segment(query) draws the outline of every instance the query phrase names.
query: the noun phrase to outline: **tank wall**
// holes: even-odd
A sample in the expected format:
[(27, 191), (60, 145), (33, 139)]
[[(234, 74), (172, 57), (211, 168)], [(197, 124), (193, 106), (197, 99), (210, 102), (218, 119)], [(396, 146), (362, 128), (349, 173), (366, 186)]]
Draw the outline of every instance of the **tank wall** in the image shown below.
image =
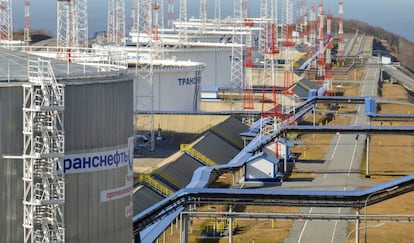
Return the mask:
[[(200, 96), (200, 85), (204, 85), (204, 81), (202, 75), (202, 71), (192, 70), (194, 71), (171, 71), (165, 72), (154, 72), (153, 80), (154, 98), (154, 110), (165, 111), (195, 111), (199, 110)], [(151, 110), (150, 104), (150, 87), (147, 80), (137, 79), (134, 82), (135, 104), (134, 110)]]
[(213, 48), (199, 49), (195, 48), (189, 50), (183, 51), (179, 49), (175, 51), (171, 51), (169, 54), (177, 57), (177, 60), (192, 60), (190, 61), (205, 63), (207, 68), (202, 72), (202, 86), (210, 86), (227, 87), (231, 87), (231, 52), (232, 54), (231, 48)]
[[(132, 215), (127, 215), (126, 210), (131, 207), (132, 199), (126, 192), (132, 189), (132, 181), (128, 181), (130, 174), (129, 167), (121, 165), (106, 169), (95, 171), (94, 162), (101, 163), (102, 158), (122, 151), (128, 147), (128, 138), (133, 135), (132, 112), (132, 80), (127, 82), (99, 83), (84, 85), (67, 85), (65, 89), (65, 158), (72, 157), (71, 163), (72, 171), (65, 174), (66, 190), (65, 212), (66, 234), (66, 242), (131, 242), (132, 236)], [(104, 201), (101, 196), (108, 190), (122, 191), (125, 195), (121, 198)], [(91, 172), (83, 172), (85, 169), (73, 170), (75, 163), (75, 158), (81, 158), (83, 167), (91, 168)], [(66, 169), (70, 166), (66, 158), (64, 165)], [(108, 157), (104, 164), (111, 163)], [(94, 156), (99, 159), (93, 160)], [(85, 164), (85, 160), (90, 162)]]
[[(133, 238), (132, 231), (132, 172), (127, 154), (131, 145), (129, 139), (133, 134), (132, 104), (133, 100), (133, 84), (132, 78), (124, 81), (100, 82), (88, 84), (80, 82), (79, 85), (65, 84), (65, 110), (64, 114), (65, 136), (65, 160), (71, 159), (70, 168), (75, 168), (74, 158), (81, 158), (81, 167), (90, 167), (91, 171), (86, 171), (82, 168), (70, 171), (68, 163), (63, 162), (66, 170), (65, 179), (65, 236), (66, 242), (131, 242)], [(22, 116), (23, 88), (17, 84), (16, 87), (10, 87), (0, 86), (0, 204), (2, 208), (0, 212), (0, 242), (23, 242), (23, 203), (23, 163), (21, 159), (4, 159), (2, 155), (10, 155), (21, 156), (23, 151)], [(112, 164), (114, 166), (98, 170), (93, 166), (99, 162), (100, 165)], [(114, 158), (116, 154), (122, 154), (122, 163), (115, 165)], [(96, 157), (100, 160), (91, 160)]]
[(2, 155), (21, 155), (23, 151), (22, 119), (22, 104), (23, 100), (22, 96), (23, 90), (20, 85), (15, 87), (0, 87), (0, 203), (1, 207), (0, 214), (0, 242), (23, 242), (23, 230), (22, 226), (23, 220), (23, 207), (22, 203), (23, 197), (23, 184), (22, 180), (23, 172), (23, 163), (21, 159), (4, 159)]

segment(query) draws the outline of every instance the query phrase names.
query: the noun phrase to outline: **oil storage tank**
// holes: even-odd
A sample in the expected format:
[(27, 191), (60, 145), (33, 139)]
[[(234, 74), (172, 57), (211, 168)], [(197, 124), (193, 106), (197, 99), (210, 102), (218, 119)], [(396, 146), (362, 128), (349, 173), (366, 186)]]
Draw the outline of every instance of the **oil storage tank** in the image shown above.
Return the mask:
[[(50, 105), (35, 119), (27, 114), (32, 114), (41, 104), (33, 103), (46, 87), (39, 84), (39, 89), (30, 96), (33, 85), (29, 81), (31, 60), (35, 60), (39, 57), (0, 48), (0, 206), (0, 242), (25, 242), (43, 240), (53, 242), (62, 237), (68, 242), (131, 242), (133, 238), (132, 231), (132, 158), (131, 160), (133, 125), (132, 113), (133, 107), (133, 81), (126, 71), (100, 72), (99, 68), (84, 66), (53, 60), (42, 61), (38, 60), (34, 62), (46, 64), (55, 76), (56, 84), (64, 90), (64, 108), (56, 108), (57, 104)], [(40, 179), (31, 183), (27, 175), (39, 170), (49, 158), (37, 150), (37, 145), (51, 138), (45, 138), (44, 131), (49, 131), (53, 125), (46, 125), (42, 131), (43, 140), (33, 140), (30, 145), (27, 140), (30, 126), (44, 120), (44, 124), (49, 124), (44, 115), (52, 109), (56, 109), (51, 114), (63, 112), (62, 121), (53, 121), (63, 131), (56, 136), (65, 139), (55, 143), (64, 146), (63, 154), (56, 163), (52, 163), (53, 170), (64, 172), (64, 176), (47, 169), (40, 172)], [(53, 205), (61, 206), (63, 210), (56, 210), (47, 219), (40, 209), (55, 207)], [(54, 185), (52, 180), (43, 179), (50, 174), (62, 176), (61, 184)], [(31, 155), (24, 152), (28, 150), (28, 143), (36, 153)], [(52, 197), (54, 194), (64, 193), (64, 197)], [(26, 97), (35, 97), (30, 107), (26, 105), (32, 101)], [(56, 226), (59, 230), (51, 229), (50, 225)], [(52, 103), (51, 98), (47, 96), (46, 101)], [(59, 89), (51, 88), (53, 94)], [(39, 190), (43, 193), (38, 197)], [(44, 149), (53, 150), (49, 147)]]
[[(200, 88), (202, 84), (202, 73), (205, 68), (205, 64), (199, 62), (187, 61), (165, 60), (152, 60), (152, 70), (149, 70), (149, 61), (143, 57), (133, 65), (139, 65), (135, 68), (131, 68), (131, 72), (136, 72), (134, 83), (134, 111), (148, 111), (152, 110), (157, 111), (198, 111), (200, 103)], [(152, 79), (152, 86), (151, 83), (150, 76)]]

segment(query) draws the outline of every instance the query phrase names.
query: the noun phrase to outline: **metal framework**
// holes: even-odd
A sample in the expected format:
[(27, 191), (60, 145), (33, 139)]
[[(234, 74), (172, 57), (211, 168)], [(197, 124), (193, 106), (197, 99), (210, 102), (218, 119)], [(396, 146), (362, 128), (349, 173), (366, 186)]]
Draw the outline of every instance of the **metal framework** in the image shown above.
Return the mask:
[(28, 60), (28, 70), (29, 84), (23, 85), (23, 90), (24, 94), (23, 99), (23, 134), (24, 138), (23, 161), (23, 172), (24, 194), (23, 202), (24, 212), (23, 211), (24, 242), (65, 242), (65, 236), (64, 219), (65, 185), (63, 167), (64, 145), (64, 126), (63, 122), (64, 102), (64, 86), (56, 81), (53, 70), (49, 61), (41, 60)]
[(108, 24), (107, 37), (107, 41), (114, 44), (119, 45), (125, 44), (125, 32), (126, 34), (125, 25), (125, 0), (108, 0)]
[(3, 41), (9, 41), (13, 40), (13, 31), (12, 10), (12, 0), (3, 0), (1, 1), (0, 2), (0, 40)]
[(25, 0), (24, 5), (25, 14), (24, 25), (24, 39), (23, 37), (26, 46), (30, 45), (31, 40), (30, 33), (30, 0)]
[[(253, 81), (253, 71), (252, 48), (252, 44), (253, 34), (252, 27), (254, 26), (254, 22), (250, 20), (246, 20), (244, 24), (248, 29), (248, 33), (246, 37), (246, 57), (244, 62), (245, 72), (244, 79), (245, 77), (244, 86), (244, 110), (254, 110), (254, 104)], [(244, 119), (244, 123), (250, 126), (254, 123), (254, 115), (250, 112)]]
[(89, 36), (88, 29), (88, 10), (87, 6), (88, 6), (87, 0), (78, 0), (74, 3), (77, 5), (76, 8), (76, 12), (77, 14), (75, 16), (77, 24), (77, 32), (78, 30), (77, 39), (77, 46), (87, 48), (89, 44), (88, 41)]
[(318, 34), (319, 48), (318, 46), (319, 53), (317, 61), (317, 77), (318, 83), (320, 86), (324, 82), (325, 76), (325, 49), (324, 40), (325, 42), (324, 35), (324, 22), (325, 14), (323, 8), (323, 4), (322, 0), (321, 0), (318, 6), (319, 10), (318, 21)]
[[(179, 21), (182, 23), (186, 23), (187, 21), (187, 0), (180, 0), (180, 4)], [(180, 28), (179, 29), (179, 42), (182, 44), (178, 44), (181, 45), (187, 42), (188, 38), (187, 27), (188, 29), (187, 24), (184, 24), (184, 27)]]
[[(140, 10), (142, 11), (146, 10), (144, 22), (144, 25), (139, 25), (147, 29), (140, 29), (138, 33), (146, 31), (148, 41), (145, 46), (141, 47), (137, 44), (137, 53), (139, 54), (140, 50), (147, 50), (146, 60), (138, 63), (138, 59), (137, 58), (136, 73), (137, 80), (135, 89), (137, 94), (134, 100), (138, 104), (135, 106), (146, 112), (141, 114), (137, 118), (142, 120), (135, 126), (136, 130), (135, 135), (135, 147), (139, 152), (144, 148), (148, 149), (152, 152), (155, 148), (155, 139), (154, 116), (154, 83), (153, 85), (154, 66), (153, 62), (155, 58), (159, 56), (160, 42), (158, 35), (158, 28), (157, 24), (153, 27), (152, 11), (155, 11), (155, 23), (157, 23), (158, 17), (159, 5), (156, 3), (152, 4), (150, 0), (142, 0), (140, 3)], [(141, 88), (142, 85), (144, 89)]]
[(173, 27), (173, 23), (175, 19), (174, 2), (174, 0), (168, 0), (168, 27), (171, 28)]
[(58, 59), (65, 59), (70, 62), (71, 60), (71, 52), (79, 48), (88, 47), (88, 28), (87, 5), (87, 0), (81, 0), (77, 1), (71, 0), (58, 0), (57, 3), (57, 47), (58, 51), (57, 55)]
[[(265, 25), (264, 62), (263, 78), (262, 91), (262, 100), (260, 133), (260, 137), (270, 133), (277, 129), (281, 115), (280, 106), (280, 91), (277, 87), (277, 78), (276, 78), (279, 48), (277, 41), (278, 37), (277, 24), (276, 18)], [(264, 124), (264, 118), (269, 116), (272, 120), (272, 122)], [(265, 106), (270, 103), (270, 107)]]
[[(241, 26), (237, 23), (234, 23), (233, 27), (232, 42), (233, 42), (231, 60), (231, 88), (233, 93), (232, 97), (236, 94), (240, 93), (244, 85), (243, 86), (244, 75), (243, 70), (244, 72), (243, 65), (243, 53), (244, 45), (242, 45), (243, 41), (243, 35), (241, 31), (240, 32)], [(233, 97), (231, 102), (235, 101)]]
[(343, 8), (343, 0), (339, 0), (338, 23), (339, 27), (338, 32), (338, 51), (337, 55), (342, 58), (342, 57), (344, 54), (344, 34), (343, 25), (344, 21), (343, 16), (344, 13)]

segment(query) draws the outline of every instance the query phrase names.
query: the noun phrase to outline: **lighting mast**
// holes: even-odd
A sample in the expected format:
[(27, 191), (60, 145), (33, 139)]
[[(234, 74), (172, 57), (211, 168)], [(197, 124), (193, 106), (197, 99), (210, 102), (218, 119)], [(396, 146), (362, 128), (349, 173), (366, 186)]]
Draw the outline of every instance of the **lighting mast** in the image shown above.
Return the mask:
[(108, 0), (108, 29), (107, 34), (108, 42), (118, 45), (124, 43), (125, 37), (125, 0)]
[(337, 55), (342, 61), (344, 54), (344, 32), (343, 28), (344, 20), (343, 16), (344, 12), (343, 9), (343, 5), (344, 1), (343, 0), (339, 0), (339, 9), (338, 13), (339, 17), (338, 22), (339, 26), (338, 33), (338, 48)]
[(174, 0), (168, 0), (168, 27), (171, 28), (173, 27), (173, 23), (175, 19), (174, 4)]
[[(260, 136), (264, 135), (275, 130), (279, 124), (279, 119), (281, 118), (280, 101), (280, 96), (278, 88), (277, 71), (278, 57), (279, 53), (278, 36), (277, 11), (271, 11), (267, 13), (261, 12), (266, 15), (267, 15), (264, 27), (264, 44), (263, 48), (264, 60), (262, 91), (261, 123)], [(277, 9), (277, 1), (271, 0), (265, 4), (271, 4), (270, 9)], [(264, 118), (269, 118), (273, 121), (267, 125), (264, 124)], [(264, 20), (262, 15), (262, 21)]]
[[(310, 8), (310, 28), (309, 35), (310, 43), (310, 47), (308, 51), (308, 58), (310, 58), (315, 54), (316, 42), (316, 8), (314, 4), (312, 4)], [(316, 67), (316, 63), (314, 62), (315, 61), (311, 62), (311, 67), (312, 69)]]
[[(244, 20), (244, 25), (248, 30), (246, 38), (246, 55), (244, 63), (245, 71), (244, 79), (245, 77), (244, 86), (244, 110), (249, 111), (254, 110), (254, 104), (253, 81), (253, 69), (252, 46), (253, 34), (252, 27), (254, 26), (254, 22), (249, 19)], [(244, 120), (244, 123), (250, 126), (254, 123), (254, 114), (248, 114)]]
[(30, 32), (30, 0), (25, 0), (24, 5), (25, 12), (24, 25), (24, 39), (23, 37), (26, 46), (29, 46), (31, 41)]
[[(291, 54), (291, 50), (295, 45), (293, 38), (293, 7), (292, 0), (285, 0), (284, 16), (284, 20), (285, 30), (284, 37), (285, 39), (283, 43), (285, 56), (284, 73), (284, 78), (283, 93), (285, 98), (291, 98), (290, 100), (291, 102), (294, 94), (294, 79), (293, 66)], [(284, 100), (287, 102), (283, 102), (283, 107), (286, 112), (288, 106), (286, 105), (288, 100), (286, 99)]]
[(324, 40), (325, 42), (324, 35), (324, 15), (323, 4), (322, 0), (320, 0), (318, 7), (319, 7), (318, 24), (319, 28), (318, 35), (319, 44), (318, 51), (319, 51), (317, 63), (318, 68), (317, 71), (317, 75), (318, 85), (322, 85), (323, 82), (325, 77), (325, 51)]
[(328, 13), (327, 18), (327, 36), (326, 41), (325, 62), (326, 62), (325, 67), (325, 83), (327, 87), (326, 87), (328, 92), (330, 92), (333, 90), (332, 85), (332, 77), (333, 79), (332, 72), (332, 58), (331, 54), (332, 50), (332, 23), (332, 19), (333, 17), (331, 13)]
[(12, 7), (12, 0), (2, 0), (4, 1), (0, 1), (0, 40), (3, 41), (9, 41), (13, 40), (13, 34)]

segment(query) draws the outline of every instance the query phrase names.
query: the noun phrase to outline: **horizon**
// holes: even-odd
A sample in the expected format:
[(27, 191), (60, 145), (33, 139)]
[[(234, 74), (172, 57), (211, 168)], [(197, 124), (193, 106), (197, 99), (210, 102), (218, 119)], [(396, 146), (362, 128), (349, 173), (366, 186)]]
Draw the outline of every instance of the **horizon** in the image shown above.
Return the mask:
[[(366, 0), (362, 3), (358, 0), (344, 0), (344, 20), (350, 20), (355, 19), (386, 30), (395, 34), (401, 36), (414, 43), (414, 33), (411, 29), (411, 23), (414, 23), (414, 16), (411, 12), (414, 7), (414, 2), (407, 0), (398, 0), (383, 2), (379, 5), (377, 0)], [(56, 8), (57, 4), (50, 5), (47, 9), (39, 0), (31, 0), (31, 29), (36, 30), (43, 29), (53, 36), (56, 36), (56, 18), (57, 14)], [(107, 4), (102, 5), (102, 0), (88, 0), (89, 36), (93, 36), (97, 32), (107, 30)], [(22, 30), (24, 26), (24, 0), (13, 0), (13, 19), (14, 31)], [(338, 0), (333, 1), (324, 0), (325, 11), (333, 13), (334, 17), (338, 17)], [(233, 1), (222, 2), (222, 18), (232, 15)], [(198, 1), (188, 1), (188, 17), (198, 16)], [(126, 0), (125, 4), (126, 8), (126, 22), (127, 30), (130, 25), (131, 3), (132, 0)], [(253, 8), (249, 11), (252, 17), (257, 17), (259, 14), (259, 8)], [(248, 0), (248, 6), (253, 6), (257, 0)], [(212, 18), (213, 6), (211, 3), (208, 14)], [(398, 12), (398, 18), (395, 18), (395, 12)], [(176, 10), (179, 9), (177, 4), (178, 0), (176, 0)], [(279, 3), (279, 10), (283, 7)], [(393, 9), (392, 13), (389, 9)]]

